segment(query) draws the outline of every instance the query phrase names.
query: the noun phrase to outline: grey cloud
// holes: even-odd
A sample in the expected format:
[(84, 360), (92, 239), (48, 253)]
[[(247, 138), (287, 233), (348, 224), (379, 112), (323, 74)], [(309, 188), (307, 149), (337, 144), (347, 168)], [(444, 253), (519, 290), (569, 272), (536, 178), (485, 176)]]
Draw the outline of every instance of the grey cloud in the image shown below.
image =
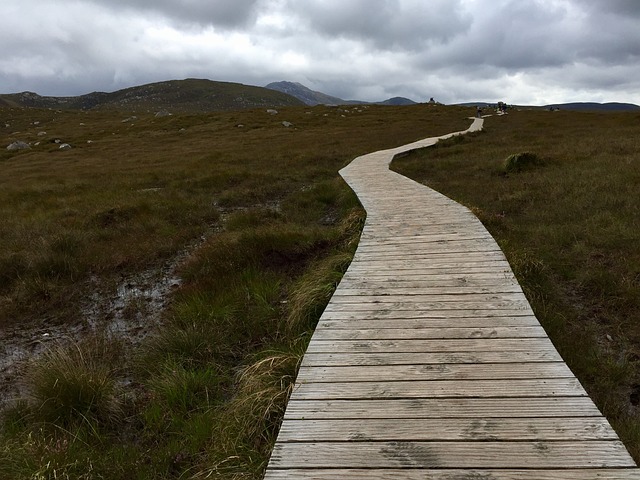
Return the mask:
[(439, 43), (445, 42), (468, 28), (472, 20), (464, 13), (459, 0), (435, 0), (428, 2), (416, 0), (353, 0), (346, 2), (342, 0), (311, 0), (303, 2), (289, 0), (287, 5), (290, 11), (295, 13), (308, 30), (330, 38), (342, 38), (365, 42), (379, 50), (417, 50), (432, 42)]
[(101, 5), (106, 8), (122, 8), (133, 11), (146, 12), (157, 14), (171, 21), (185, 22), (202, 25), (210, 25), (229, 28), (246, 26), (255, 20), (260, 0), (89, 0), (93, 3)]

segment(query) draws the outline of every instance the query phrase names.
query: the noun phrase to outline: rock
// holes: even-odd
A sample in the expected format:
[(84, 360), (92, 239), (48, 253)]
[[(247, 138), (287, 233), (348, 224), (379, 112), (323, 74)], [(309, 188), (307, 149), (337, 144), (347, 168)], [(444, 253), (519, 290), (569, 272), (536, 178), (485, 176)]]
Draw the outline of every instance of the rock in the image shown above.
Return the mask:
[(269, 110), (265, 111), (271, 115), (277, 115), (278, 113), (278, 111), (273, 109), (267, 109)]
[(68, 150), (72, 148), (72, 146), (71, 145), (67, 143), (64, 143), (59, 146), (60, 151), (61, 150)]
[(130, 117), (123, 120), (122, 119), (122, 123), (127, 123), (132, 122), (136, 120), (137, 120), (137, 116), (132, 116)]
[(25, 142), (21, 141), (16, 141), (7, 146), (6, 149), (10, 151), (17, 151), (21, 150), (30, 149), (30, 145)]
[(283, 126), (289, 128), (287, 127), (292, 127), (293, 125), (293, 124), (287, 121), (283, 121), (282, 124)]
[(156, 118), (158, 118), (170, 116), (173, 114), (171, 113), (166, 110), (160, 110), (162, 111), (158, 111), (155, 115)]
[(38, 132), (37, 136), (44, 136), (48, 133), (44, 131), (40, 131), (42, 132)]

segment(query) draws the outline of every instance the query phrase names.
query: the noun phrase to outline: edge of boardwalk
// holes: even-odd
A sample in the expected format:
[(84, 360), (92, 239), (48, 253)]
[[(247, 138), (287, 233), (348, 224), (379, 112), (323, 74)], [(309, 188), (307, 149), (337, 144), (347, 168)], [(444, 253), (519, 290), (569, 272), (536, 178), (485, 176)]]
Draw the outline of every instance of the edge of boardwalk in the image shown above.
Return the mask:
[(431, 189), (389, 170), (389, 165), (396, 155), (435, 144), (438, 140), (482, 129), (483, 119), (475, 119), (467, 130), (421, 140), (410, 144), (357, 157), (340, 172), (367, 210), (367, 218), (354, 259), (321, 317), (305, 355), (265, 476), (266, 480), (387, 479), (419, 479), (456, 480), (482, 478), (495, 480), (554, 479), (640, 479), (640, 471), (610, 426), (555, 350), (536, 318), (501, 250), (479, 220), (466, 208)]

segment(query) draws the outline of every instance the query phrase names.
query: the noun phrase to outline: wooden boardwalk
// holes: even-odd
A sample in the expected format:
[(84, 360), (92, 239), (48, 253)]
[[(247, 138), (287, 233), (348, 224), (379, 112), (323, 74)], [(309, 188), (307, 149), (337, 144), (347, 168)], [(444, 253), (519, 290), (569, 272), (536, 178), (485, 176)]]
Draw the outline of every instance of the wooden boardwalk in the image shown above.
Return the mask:
[[(437, 142), (436, 137), (409, 145), (359, 157), (340, 172), (359, 197), (368, 214), (361, 240), (353, 261), (320, 320), (303, 361), (265, 477), (269, 480), (387, 479), (408, 480), (640, 479), (640, 472), (619, 439), (560, 357), (541, 327), (496, 242), (469, 210), (436, 192), (387, 169), (394, 155)], [(475, 120), (469, 130), (481, 129), (482, 120)]]

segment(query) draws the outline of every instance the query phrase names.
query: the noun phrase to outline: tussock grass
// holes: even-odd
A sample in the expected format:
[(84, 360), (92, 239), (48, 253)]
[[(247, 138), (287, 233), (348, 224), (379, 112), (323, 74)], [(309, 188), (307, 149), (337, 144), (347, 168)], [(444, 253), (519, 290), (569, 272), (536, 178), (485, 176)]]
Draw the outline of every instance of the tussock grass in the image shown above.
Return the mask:
[[(637, 205), (640, 176), (640, 146), (637, 114), (607, 114), (560, 112), (523, 111), (500, 117), (487, 118), (483, 135), (469, 135), (458, 145), (422, 151), (394, 162), (393, 168), (469, 206), (490, 231), (505, 252), (538, 317), (562, 355), (600, 408), (616, 429), (636, 460), (640, 461), (640, 431), (638, 395), (640, 380), (640, 328), (635, 320), (640, 314), (640, 234)], [(536, 152), (532, 164), (520, 173), (506, 175), (503, 161), (515, 152)], [(511, 157), (517, 171), (521, 158)], [(541, 158), (545, 168), (537, 168)]]
[(507, 157), (504, 164), (504, 169), (505, 173), (519, 172), (533, 167), (542, 164), (542, 161), (537, 154), (530, 152), (523, 152), (519, 153), (513, 154)]

